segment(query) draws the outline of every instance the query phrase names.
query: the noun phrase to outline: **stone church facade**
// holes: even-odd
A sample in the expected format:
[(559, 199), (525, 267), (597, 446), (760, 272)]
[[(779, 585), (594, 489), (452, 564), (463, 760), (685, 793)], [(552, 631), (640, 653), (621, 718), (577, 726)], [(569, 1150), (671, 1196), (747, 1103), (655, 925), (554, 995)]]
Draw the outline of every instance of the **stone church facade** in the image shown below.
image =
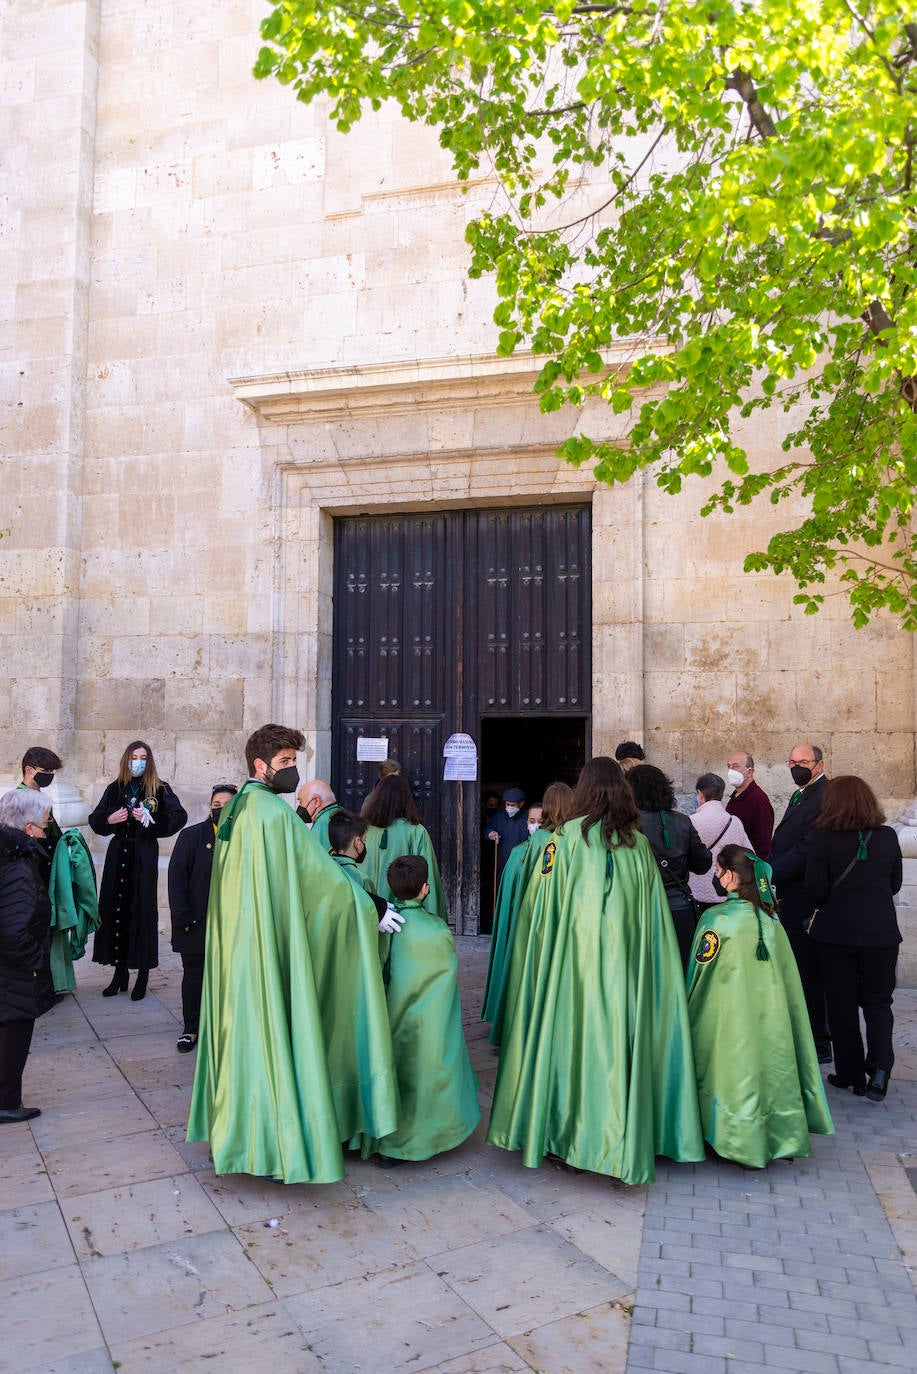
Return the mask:
[[(683, 792), (737, 747), (755, 754), (759, 781), (781, 802), (791, 788), (784, 760), (800, 739), (823, 745), (831, 772), (860, 771), (900, 817), (915, 794), (915, 664), (912, 638), (887, 619), (855, 632), (840, 594), (815, 618), (793, 607), (790, 581), (742, 572), (743, 553), (767, 540), (769, 510), (701, 520), (702, 482), (671, 499), (643, 477), (612, 490), (556, 460), (554, 448), (576, 426), (626, 442), (603, 412), (540, 414), (532, 395), (532, 358), (497, 359), (491, 283), (466, 279), (465, 224), (496, 192), (485, 176), (462, 195), (433, 136), (382, 110), (345, 137), (333, 130), (324, 107), (301, 107), (287, 90), (251, 78), (262, 0), (230, 0), (215, 7), (182, 0), (13, 0), (0, 19), (3, 196), (0, 205), (3, 454), (0, 487), (0, 775), (12, 781), (24, 745), (47, 742), (67, 760), (58, 800), (77, 820), (111, 777), (129, 738), (149, 739), (163, 774), (196, 805), (214, 780), (240, 776), (245, 735), (269, 718), (297, 725), (307, 736), (306, 772), (328, 775), (333, 757), (334, 543), (336, 522), (367, 515), (589, 506), (591, 513), (590, 750), (604, 753), (622, 738), (639, 738)], [(779, 416), (756, 420), (746, 439), (755, 459), (779, 452)]]

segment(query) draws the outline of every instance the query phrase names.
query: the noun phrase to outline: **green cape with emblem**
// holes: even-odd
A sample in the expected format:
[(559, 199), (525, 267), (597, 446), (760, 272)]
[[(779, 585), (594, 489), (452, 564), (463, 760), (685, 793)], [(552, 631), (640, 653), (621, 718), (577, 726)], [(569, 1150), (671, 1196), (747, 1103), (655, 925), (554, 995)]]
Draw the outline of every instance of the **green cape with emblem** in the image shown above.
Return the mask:
[(407, 854), (424, 856), (428, 863), (430, 892), (423, 903), (425, 909), (445, 922), (449, 921), (438, 864), (430, 837), (424, 826), (398, 818), (385, 828), (369, 826), (365, 838), (367, 852), (364, 866), (376, 892), (390, 902), (395, 901), (386, 879), (388, 866), (397, 858)]
[(378, 949), (378, 923), (373, 903), (318, 845), (291, 807), (259, 782), (249, 781), (223, 809), (215, 844), (198, 1053), (187, 1135), (188, 1140), (208, 1140), (217, 1173), (242, 1172), (294, 1181), (330, 1182), (344, 1176), (341, 1142), (361, 1130), (385, 1135), (397, 1123), (397, 1088)]
[(387, 995), (401, 1104), (397, 1129), (383, 1139), (364, 1136), (351, 1142), (366, 1158), (377, 1152), (399, 1159), (422, 1160), (460, 1145), (472, 1132), (480, 1120), (476, 1078), (470, 1063), (463, 1033), (455, 945), (451, 932), (440, 918), (430, 915), (418, 900), (395, 904), (406, 920), (400, 932), (390, 937), (391, 945), (386, 964), (388, 978)]
[(750, 1167), (763, 1167), (770, 1159), (810, 1155), (810, 1133), (834, 1133), (797, 966), (787, 935), (778, 920), (762, 912), (760, 924), (768, 959), (757, 958), (759, 923), (751, 903), (731, 895), (724, 903), (708, 909), (702, 917), (692, 947), (687, 976), (688, 1002), (705, 1138), (720, 1156)]
[(87, 844), (79, 829), (71, 828), (61, 834), (55, 847), (50, 869), (49, 890), (52, 908), (51, 931), (51, 968), (55, 992), (72, 992), (77, 987), (73, 963), (84, 955), (89, 934), (97, 931), (100, 921), (94, 864)]
[(605, 848), (598, 825), (583, 839), (580, 820), (569, 820), (557, 835), (540, 845), (518, 908), (506, 982), (502, 1047), (488, 1141), (504, 1149), (522, 1151), (522, 1163), (535, 1168), (549, 1152), (575, 1166), (635, 1183), (653, 1181), (656, 1154), (684, 1161), (702, 1161), (704, 1153), (681, 961), (668, 905), (653, 853), (641, 834), (633, 847)]

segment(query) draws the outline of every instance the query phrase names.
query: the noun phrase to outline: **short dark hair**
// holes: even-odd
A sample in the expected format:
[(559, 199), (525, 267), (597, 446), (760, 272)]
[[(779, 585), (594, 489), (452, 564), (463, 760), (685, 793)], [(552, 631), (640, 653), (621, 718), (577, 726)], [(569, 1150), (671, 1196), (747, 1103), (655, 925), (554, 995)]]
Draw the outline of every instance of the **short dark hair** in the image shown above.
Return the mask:
[(861, 778), (855, 775), (841, 775), (826, 781), (823, 791), (821, 810), (816, 824), (820, 828), (831, 831), (849, 831), (874, 829), (884, 824), (885, 816), (872, 788)]
[(250, 736), (245, 747), (245, 757), (250, 776), (254, 776), (254, 761), (258, 758), (269, 765), (272, 758), (285, 749), (292, 749), (298, 752), (303, 750), (305, 745), (305, 737), (300, 731), (278, 724), (270, 723), (261, 727)]
[(634, 741), (623, 741), (616, 746), (614, 758), (618, 761), (627, 758), (633, 758), (641, 761), (645, 760), (645, 752), (641, 745)]
[(700, 793), (706, 801), (716, 800), (721, 801), (725, 791), (725, 779), (714, 773), (710, 772), (702, 775), (698, 778), (694, 788)]
[(386, 880), (391, 891), (396, 900), (405, 901), (416, 898), (424, 884), (428, 882), (429, 873), (427, 861), (422, 855), (401, 855), (388, 866)]
[(237, 794), (238, 790), (237, 786), (232, 783), (222, 783), (214, 785), (211, 792), (211, 803), (216, 794), (225, 793), (233, 795)]
[(22, 759), (22, 771), (24, 776), (26, 767), (55, 772), (63, 767), (62, 761), (56, 753), (49, 749), (39, 746), (33, 746), (27, 749)]
[(341, 808), (329, 818), (328, 827), (328, 836), (330, 848), (333, 852), (341, 852), (347, 848), (354, 839), (366, 835), (367, 823), (362, 817)]
[(656, 766), (648, 764), (641, 764), (629, 770), (627, 780), (633, 792), (637, 805), (642, 812), (675, 811), (676, 803), (672, 781)]

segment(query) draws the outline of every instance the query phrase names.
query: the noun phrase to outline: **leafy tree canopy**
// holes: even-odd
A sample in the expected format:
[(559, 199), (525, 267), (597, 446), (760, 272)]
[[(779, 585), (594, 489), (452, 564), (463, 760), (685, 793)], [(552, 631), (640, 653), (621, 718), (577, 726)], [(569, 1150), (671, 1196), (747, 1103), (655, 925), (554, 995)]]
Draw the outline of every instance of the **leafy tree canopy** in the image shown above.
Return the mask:
[[(746, 559), (747, 570), (791, 571), (802, 590), (795, 599), (814, 612), (832, 568), (844, 579), (857, 625), (883, 606), (917, 629), (917, 545), (911, 519), (917, 460), (917, 249), (913, 153), (917, 132), (917, 29), (891, 0), (635, 0), (624, 4), (532, 0), (280, 0), (264, 23), (256, 73), (292, 85), (303, 102), (327, 95), (337, 128), (348, 131), (368, 108), (393, 99), (407, 118), (434, 126), (460, 180), (496, 175), (506, 195), (468, 227), (472, 276), (495, 273), (500, 353), (526, 345), (544, 360), (536, 388), (545, 411), (596, 396), (629, 419), (629, 449), (574, 436), (560, 450), (573, 463), (593, 462), (599, 480), (625, 482), (638, 467), (652, 468), (661, 488), (677, 493), (688, 474), (708, 475), (721, 460), (728, 474), (703, 511), (802, 497), (805, 516)], [(754, 470), (737, 436), (737, 421), (778, 405), (791, 416), (783, 451), (766, 470)], [(632, 335), (637, 341), (627, 365), (606, 367), (609, 345)]]

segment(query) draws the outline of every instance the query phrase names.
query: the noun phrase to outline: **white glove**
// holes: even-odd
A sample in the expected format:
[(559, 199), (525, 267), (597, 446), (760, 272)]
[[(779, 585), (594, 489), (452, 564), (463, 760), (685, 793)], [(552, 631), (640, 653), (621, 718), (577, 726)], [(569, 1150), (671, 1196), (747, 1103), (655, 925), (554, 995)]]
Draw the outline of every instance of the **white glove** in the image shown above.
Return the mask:
[(153, 823), (152, 815), (146, 807), (139, 807), (140, 814), (139, 817), (135, 817), (141, 825), (145, 828), (149, 826)]
[(385, 914), (380, 921), (378, 928), (381, 933), (393, 934), (399, 932), (405, 923), (405, 919), (394, 907), (388, 905)]

